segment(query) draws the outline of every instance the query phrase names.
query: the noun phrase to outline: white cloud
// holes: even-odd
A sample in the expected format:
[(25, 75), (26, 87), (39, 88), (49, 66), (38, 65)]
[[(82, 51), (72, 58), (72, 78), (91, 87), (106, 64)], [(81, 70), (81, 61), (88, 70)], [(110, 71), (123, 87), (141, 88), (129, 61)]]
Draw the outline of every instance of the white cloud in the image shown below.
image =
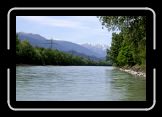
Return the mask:
[(58, 27), (70, 28), (81, 29), (87, 30), (96, 28), (94, 27), (90, 27), (88, 26), (91, 25), (93, 26), (94, 22), (95, 24), (98, 23), (97, 18), (96, 16), (66, 16), (68, 17), (64, 16), (63, 17), (51, 16), (17, 16), (17, 18), (20, 18), (25, 20), (34, 22), (41, 25), (51, 26)]
[(25, 20), (31, 21), (41, 24), (49, 26), (62, 27), (74, 28), (79, 26), (82, 25), (78, 22), (71, 21), (64, 19), (66, 20), (62, 19), (55, 19), (51, 17), (45, 16), (16, 16)]
[[(21, 29), (30, 31), (34, 33), (35, 32), (44, 36), (47, 38), (51, 38), (52, 37), (57, 40), (64, 40), (73, 42), (78, 43), (84, 43), (88, 42), (93, 43), (106, 43), (110, 40), (111, 36), (111, 33), (107, 31), (107, 29), (106, 28), (102, 29), (102, 26), (96, 16), (17, 16), (17, 21), (22, 22), (25, 24), (30, 24), (31, 23), (36, 25), (32, 28), (33, 29), (29, 28), (29, 25), (24, 25), (22, 29), (22, 25), (19, 24), (19, 27), (21, 27)], [(46, 29), (46, 30), (43, 29), (47, 28)]]
[(80, 21), (84, 22), (82, 21), (91, 22), (92, 23), (97, 21), (96, 18), (98, 17), (94, 16), (71, 16), (73, 21)]

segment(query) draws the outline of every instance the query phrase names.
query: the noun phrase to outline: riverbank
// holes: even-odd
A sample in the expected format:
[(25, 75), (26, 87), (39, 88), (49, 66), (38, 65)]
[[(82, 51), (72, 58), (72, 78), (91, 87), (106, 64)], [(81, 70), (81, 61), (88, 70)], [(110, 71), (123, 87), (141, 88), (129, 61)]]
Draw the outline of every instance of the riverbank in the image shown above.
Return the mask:
[(134, 66), (132, 67), (121, 67), (119, 68), (120, 70), (131, 74), (134, 75), (146, 78), (146, 74), (145, 70), (142, 69), (142, 70), (138, 67), (140, 66)]
[(49, 65), (47, 64), (48, 65), (43, 64), (45, 65), (39, 64), (35, 65), (37, 64), (16, 64), (16, 66), (106, 66), (104, 67), (109, 66), (113, 66), (111, 65)]
[(40, 65), (30, 64), (16, 64), (16, 66), (42, 66), (44, 65)]

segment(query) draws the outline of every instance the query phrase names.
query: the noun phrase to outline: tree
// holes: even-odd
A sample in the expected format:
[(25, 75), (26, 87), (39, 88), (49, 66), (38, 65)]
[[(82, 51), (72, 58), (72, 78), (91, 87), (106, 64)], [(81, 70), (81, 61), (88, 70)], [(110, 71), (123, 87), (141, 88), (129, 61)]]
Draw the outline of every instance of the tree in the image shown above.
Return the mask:
[(19, 50), (20, 41), (19, 40), (17, 35), (16, 38), (16, 52), (20, 51)]
[(115, 63), (117, 63), (117, 60), (116, 60), (119, 53), (119, 49), (120, 50), (123, 39), (121, 34), (119, 34), (113, 33), (112, 36), (112, 41), (109, 54), (111, 55), (109, 55), (111, 60)]
[(19, 63), (20, 61), (20, 42), (18, 38), (18, 36), (16, 36), (16, 63)]
[(27, 40), (25, 40), (21, 42), (20, 46), (20, 50), (21, 62), (30, 64), (33, 63), (33, 58), (35, 54), (35, 52), (33, 48), (29, 43)]
[(146, 55), (146, 16), (99, 16), (99, 18), (103, 26), (105, 26), (110, 32), (110, 30), (114, 31), (119, 30), (120, 32), (119, 34), (113, 33), (112, 36), (112, 40), (111, 47), (109, 53), (110, 54), (109, 57), (115, 65), (129, 65), (131, 66), (135, 64), (141, 65), (145, 65)]
[(128, 65), (133, 66), (134, 64), (132, 53), (131, 47), (129, 46), (125, 46), (121, 47), (121, 48), (117, 57), (117, 64), (120, 66)]
[[(110, 30), (114, 31), (115, 30), (121, 30), (126, 28), (129, 29), (130, 32), (137, 29), (137, 30), (142, 29), (143, 31), (144, 32), (145, 32), (146, 24), (145, 26), (146, 22), (146, 16), (98, 16), (98, 17), (100, 20), (103, 26), (104, 25), (110, 32)], [(144, 35), (146, 34), (144, 33), (143, 33)]]

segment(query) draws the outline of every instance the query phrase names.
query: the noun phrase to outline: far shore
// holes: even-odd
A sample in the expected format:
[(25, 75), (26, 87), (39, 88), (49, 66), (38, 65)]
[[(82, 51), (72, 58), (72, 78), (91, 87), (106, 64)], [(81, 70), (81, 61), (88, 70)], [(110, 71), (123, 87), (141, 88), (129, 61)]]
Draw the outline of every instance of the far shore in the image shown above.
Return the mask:
[(104, 67), (109, 66), (113, 66), (111, 65), (42, 65), (30, 64), (16, 64), (16, 66), (106, 66)]
[(40, 65), (28, 64), (16, 64), (16, 66), (43, 66), (45, 65)]

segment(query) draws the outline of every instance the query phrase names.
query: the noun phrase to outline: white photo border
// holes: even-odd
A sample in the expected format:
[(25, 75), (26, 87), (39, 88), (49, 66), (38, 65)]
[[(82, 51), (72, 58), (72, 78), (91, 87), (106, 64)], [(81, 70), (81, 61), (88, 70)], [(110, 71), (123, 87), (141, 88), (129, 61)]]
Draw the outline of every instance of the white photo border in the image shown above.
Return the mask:
[[(156, 101), (156, 68), (153, 68), (153, 101), (152, 105), (148, 108), (94, 108), (96, 109), (92, 108), (15, 108), (11, 106), (10, 101), (10, 68), (8, 68), (7, 71), (7, 103), (9, 108), (14, 111), (147, 111), (151, 110), (155, 107)], [(10, 50), (10, 13), (14, 10), (147, 10), (152, 12), (153, 14), (153, 50), (156, 50), (156, 18), (156, 14), (154, 10), (148, 7), (83, 7), (85, 8), (81, 7), (14, 7), (9, 10), (7, 16), (7, 50)]]

